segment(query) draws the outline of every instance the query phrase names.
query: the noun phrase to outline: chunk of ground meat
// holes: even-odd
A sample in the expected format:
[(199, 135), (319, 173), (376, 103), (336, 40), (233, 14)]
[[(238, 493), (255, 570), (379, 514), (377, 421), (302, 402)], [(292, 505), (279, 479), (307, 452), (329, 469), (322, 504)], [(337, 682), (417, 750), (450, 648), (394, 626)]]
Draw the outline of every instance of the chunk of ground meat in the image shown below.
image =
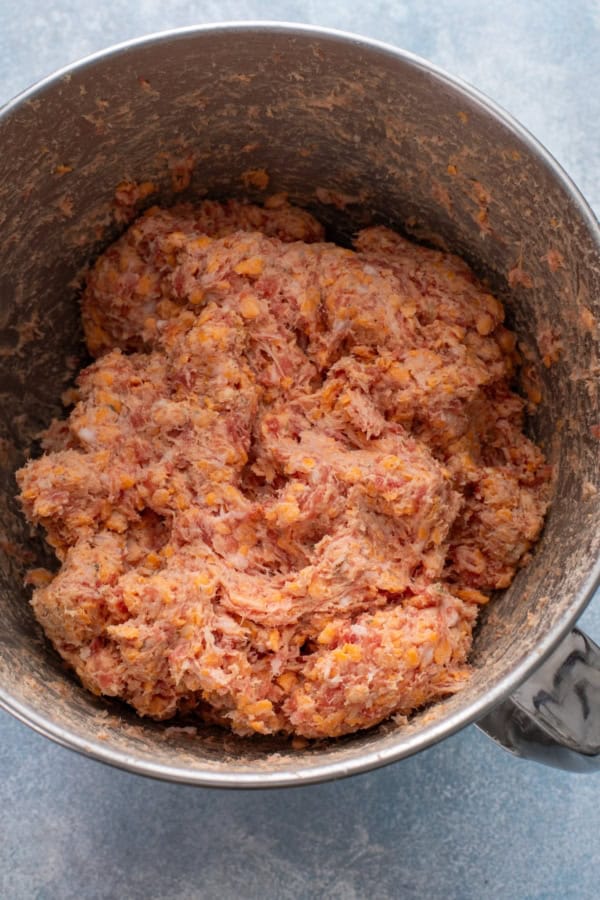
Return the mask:
[(540, 450), (523, 434), (523, 402), (510, 388), (518, 362), (515, 336), (503, 326), (503, 309), (459, 258), (412, 244), (386, 228), (365, 229), (351, 251), (323, 241), (323, 229), (309, 214), (279, 201), (270, 207), (210, 202), (147, 211), (103, 254), (89, 273), (83, 299), (84, 334), (95, 362), (80, 373), (69, 418), (49, 425), (43, 454), (17, 473), (28, 520), (43, 525), (62, 565), (56, 576), (42, 578), (33, 595), (34, 610), (50, 639), (91, 691), (128, 700), (140, 714), (160, 719), (195, 710), (241, 734), (287, 732), (314, 738), (335, 736), (371, 726), (393, 714), (404, 715), (459, 689), (469, 676), (468, 657), (477, 611), (493, 589), (507, 587), (541, 531), (548, 500), (550, 471)]

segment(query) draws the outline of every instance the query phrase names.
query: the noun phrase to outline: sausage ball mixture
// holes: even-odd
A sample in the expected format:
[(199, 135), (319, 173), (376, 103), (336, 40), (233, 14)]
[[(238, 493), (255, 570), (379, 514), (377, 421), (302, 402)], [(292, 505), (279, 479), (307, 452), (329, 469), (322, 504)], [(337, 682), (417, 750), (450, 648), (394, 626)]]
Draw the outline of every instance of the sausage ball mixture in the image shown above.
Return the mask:
[(44, 437), (45, 453), (18, 472), (22, 504), (30, 521), (41, 524), (62, 565), (57, 574), (34, 571), (34, 612), (57, 650), (93, 693), (124, 698), (142, 715), (162, 719), (193, 711), (240, 734), (287, 732), (313, 738), (341, 735), (411, 711), (460, 689), (469, 675), (467, 660), (478, 610), (494, 589), (507, 587), (540, 532), (548, 500), (549, 470), (540, 451), (522, 432), (524, 401), (510, 389), (518, 360), (515, 335), (502, 326), (503, 308), (459, 258), (413, 244), (382, 226), (362, 230), (352, 251), (324, 241), (323, 228), (310, 215), (276, 196), (261, 207), (233, 202), (148, 209), (99, 259), (87, 278), (82, 307), (87, 345), (96, 361), (80, 373), (69, 419), (52, 422)]

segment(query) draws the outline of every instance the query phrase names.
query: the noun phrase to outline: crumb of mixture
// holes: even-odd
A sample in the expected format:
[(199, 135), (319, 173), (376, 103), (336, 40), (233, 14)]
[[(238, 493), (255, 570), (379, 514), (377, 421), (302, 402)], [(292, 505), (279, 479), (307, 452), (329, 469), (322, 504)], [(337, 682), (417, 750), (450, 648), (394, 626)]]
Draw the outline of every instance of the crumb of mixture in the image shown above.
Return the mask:
[(242, 173), (241, 178), (242, 182), (247, 189), (253, 187), (264, 191), (268, 186), (270, 178), (265, 169), (249, 169)]
[(133, 219), (136, 213), (136, 208), (138, 204), (154, 193), (158, 192), (158, 187), (154, 182), (148, 181), (141, 183), (133, 181), (123, 181), (116, 186), (113, 202), (113, 215), (116, 222), (123, 223), (128, 223)]
[(518, 262), (508, 273), (508, 283), (511, 288), (518, 286), (530, 289), (534, 286), (533, 280), (530, 274), (524, 270)]
[(32, 574), (34, 612), (58, 651), (92, 692), (126, 699), (142, 715), (160, 719), (191, 713), (241, 734), (287, 732), (299, 739), (343, 735), (394, 716), (398, 722), (426, 704), (458, 691), (469, 677), (468, 654), (479, 609), (495, 589), (507, 587), (539, 535), (548, 501), (550, 471), (541, 452), (523, 433), (524, 400), (512, 390), (518, 358), (515, 335), (503, 326), (504, 309), (459, 258), (406, 241), (391, 230), (378, 226), (360, 231), (352, 251), (326, 242), (319, 222), (280, 196), (266, 208), (234, 201), (149, 209), (102, 255), (88, 275), (83, 301), (83, 324), (93, 363), (80, 373), (69, 417), (51, 424), (44, 438), (45, 453), (17, 473), (27, 519), (43, 526), (61, 564), (59, 572)]
[(553, 248), (550, 248), (543, 258), (546, 261), (550, 271), (554, 273), (561, 269), (565, 269), (565, 263), (563, 255), (557, 250)]
[(559, 361), (561, 355), (564, 348), (560, 332), (555, 328), (549, 325), (545, 325), (539, 329), (537, 336), (537, 343), (544, 366), (548, 368)]
[(57, 202), (56, 205), (61, 213), (65, 218), (71, 218), (73, 215), (73, 202), (72, 198), (65, 195), (60, 198)]
[(355, 205), (362, 202), (367, 198), (363, 196), (349, 194), (320, 186), (315, 189), (315, 195), (319, 202), (325, 205), (330, 205), (342, 211), (351, 205)]
[(165, 160), (171, 179), (171, 187), (175, 193), (181, 193), (189, 187), (192, 178), (195, 165), (195, 159), (194, 155), (190, 153), (179, 155), (172, 153), (163, 152), (158, 154), (159, 159)]
[(586, 330), (592, 334), (597, 330), (598, 324), (596, 319), (592, 312), (586, 307), (582, 305), (580, 308), (580, 312), (579, 317), (582, 324)]

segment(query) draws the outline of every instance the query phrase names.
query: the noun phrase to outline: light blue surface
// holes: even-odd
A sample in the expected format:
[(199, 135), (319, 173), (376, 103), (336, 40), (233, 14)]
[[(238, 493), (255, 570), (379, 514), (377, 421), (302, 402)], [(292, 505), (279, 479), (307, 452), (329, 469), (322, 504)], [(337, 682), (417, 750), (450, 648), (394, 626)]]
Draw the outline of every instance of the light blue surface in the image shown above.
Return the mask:
[[(600, 776), (574, 776), (509, 757), (473, 727), (425, 753), (381, 771), (332, 784), (272, 792), (210, 791), (154, 782), (101, 766), (53, 745), (5, 715), (0, 715), (0, 898), (51, 900), (166, 898), (170, 900), (248, 898), (339, 898), (343, 900), (402, 898), (511, 898), (600, 898)], [(426, 57), (476, 85), (526, 124), (566, 168), (599, 214), (600, 205), (600, 0), (578, 2), (507, 0), (503, 3), (441, 0), (435, 3), (375, 1), (352, 13), (350, 2), (182, 2), (107, 0), (101, 3), (0, 0), (0, 103), (53, 69), (106, 46), (144, 33), (203, 22), (256, 18), (301, 21), (351, 30), (394, 43)], [(600, 640), (600, 601), (597, 596), (580, 623)]]

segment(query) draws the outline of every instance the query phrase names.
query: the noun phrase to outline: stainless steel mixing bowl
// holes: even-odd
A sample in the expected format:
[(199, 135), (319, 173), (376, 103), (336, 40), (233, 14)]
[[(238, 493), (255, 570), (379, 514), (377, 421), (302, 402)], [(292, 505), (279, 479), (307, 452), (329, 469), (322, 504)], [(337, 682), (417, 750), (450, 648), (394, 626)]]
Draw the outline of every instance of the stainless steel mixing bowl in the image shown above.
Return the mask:
[[(132, 771), (195, 784), (256, 787), (313, 782), (373, 768), (422, 750), (475, 720), (512, 750), (574, 769), (594, 768), (600, 749), (600, 674), (597, 648), (571, 627), (594, 592), (600, 570), (600, 473), (598, 463), (598, 320), (600, 301), (600, 238), (597, 223), (579, 193), (544, 149), (510, 117), (477, 92), (410, 54), (349, 35), (295, 26), (260, 23), (216, 26), (174, 32), (124, 44), (63, 70), (15, 99), (0, 115), (0, 403), (3, 504), (0, 510), (0, 695), (7, 710), (57, 742)], [(406, 727), (387, 723), (371, 731), (298, 749), (276, 739), (243, 739), (206, 727), (196, 738), (141, 719), (120, 703), (91, 696), (69, 675), (35, 624), (22, 583), (24, 569), (44, 551), (39, 538), (31, 536), (16, 505), (13, 473), (36, 434), (60, 409), (59, 397), (82, 354), (76, 287), (83, 269), (123, 227), (113, 218), (115, 187), (122, 179), (159, 184), (161, 202), (172, 202), (182, 184), (176, 161), (194, 158), (193, 180), (182, 196), (263, 196), (247, 172), (266, 170), (269, 192), (287, 191), (292, 200), (316, 212), (340, 241), (365, 222), (385, 222), (464, 255), (502, 298), (539, 374), (543, 400), (529, 425), (556, 467), (554, 502), (534, 558), (508, 589), (484, 610), (473, 651), (474, 676), (463, 692), (416, 715)], [(548, 326), (563, 340), (560, 361), (546, 369), (537, 342)]]

